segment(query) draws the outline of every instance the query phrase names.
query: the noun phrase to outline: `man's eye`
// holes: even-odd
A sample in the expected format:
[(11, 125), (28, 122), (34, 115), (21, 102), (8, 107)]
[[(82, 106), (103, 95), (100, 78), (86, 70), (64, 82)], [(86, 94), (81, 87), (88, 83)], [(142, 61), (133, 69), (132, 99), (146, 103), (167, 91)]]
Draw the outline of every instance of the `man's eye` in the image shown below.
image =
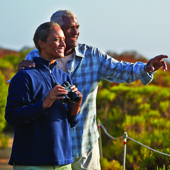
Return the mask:
[(67, 26), (66, 29), (69, 30), (72, 28), (69, 26)]
[(59, 38), (56, 38), (55, 41), (59, 41)]

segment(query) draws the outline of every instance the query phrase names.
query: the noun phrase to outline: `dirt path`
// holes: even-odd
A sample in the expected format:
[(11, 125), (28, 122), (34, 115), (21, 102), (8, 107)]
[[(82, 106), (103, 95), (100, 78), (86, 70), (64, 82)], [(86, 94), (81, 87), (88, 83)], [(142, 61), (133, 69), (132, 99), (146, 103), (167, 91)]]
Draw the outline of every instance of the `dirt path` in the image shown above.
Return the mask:
[(13, 170), (12, 166), (8, 165), (9, 158), (11, 153), (12, 144), (13, 140), (13, 134), (9, 133), (11, 134), (5, 134), (10, 136), (9, 144), (7, 148), (3, 149), (0, 148), (0, 170)]

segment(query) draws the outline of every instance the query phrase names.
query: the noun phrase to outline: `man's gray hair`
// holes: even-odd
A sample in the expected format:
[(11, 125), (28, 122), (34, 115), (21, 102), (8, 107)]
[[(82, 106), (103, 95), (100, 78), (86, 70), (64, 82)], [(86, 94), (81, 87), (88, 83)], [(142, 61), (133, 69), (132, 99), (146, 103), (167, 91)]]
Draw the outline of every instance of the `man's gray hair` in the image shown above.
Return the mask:
[(76, 14), (73, 12), (69, 10), (59, 10), (54, 13), (52, 15), (50, 19), (50, 21), (57, 23), (61, 26), (63, 25), (63, 20), (62, 22), (63, 16), (68, 17), (76, 17)]
[(42, 24), (36, 29), (33, 39), (34, 43), (39, 52), (41, 52), (41, 49), (38, 43), (39, 39), (40, 40), (44, 42), (46, 42), (51, 30), (54, 26), (56, 26), (60, 27), (59, 24), (58, 24), (54, 22), (46, 22)]

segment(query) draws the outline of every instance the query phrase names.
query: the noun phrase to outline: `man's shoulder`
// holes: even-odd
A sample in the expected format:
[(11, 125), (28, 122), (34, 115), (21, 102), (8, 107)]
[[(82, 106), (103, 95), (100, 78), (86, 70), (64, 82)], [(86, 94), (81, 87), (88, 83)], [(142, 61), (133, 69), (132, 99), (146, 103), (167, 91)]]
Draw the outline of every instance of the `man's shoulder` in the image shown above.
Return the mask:
[(100, 56), (98, 55), (102, 56), (104, 55), (104, 56), (108, 54), (98, 48), (90, 45), (85, 44), (81, 44), (79, 43), (77, 47), (75, 49), (76, 55), (79, 56), (85, 57), (86, 56), (91, 56), (95, 57), (96, 56)]
[(77, 49), (78, 48), (80, 50), (85, 50), (90, 49), (88, 50), (92, 49), (96, 49), (98, 48), (90, 45), (78, 43)]
[(95, 52), (96, 51), (98, 51), (98, 48), (94, 47), (90, 45), (78, 43), (77, 47), (75, 47), (76, 56), (84, 57), (86, 55), (88, 54), (86, 53), (90, 54), (91, 52), (91, 54)]
[(34, 57), (39, 57), (39, 51), (37, 49), (33, 49), (35, 50), (30, 51), (27, 55), (25, 59), (26, 60), (33, 60)]

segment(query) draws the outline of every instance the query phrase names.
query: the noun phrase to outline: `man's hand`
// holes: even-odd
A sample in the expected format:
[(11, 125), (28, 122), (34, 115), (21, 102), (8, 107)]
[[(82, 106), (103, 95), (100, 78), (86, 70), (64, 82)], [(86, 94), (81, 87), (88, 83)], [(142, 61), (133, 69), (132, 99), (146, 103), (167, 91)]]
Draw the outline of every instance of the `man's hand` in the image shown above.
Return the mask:
[(79, 94), (80, 99), (77, 103), (73, 103), (70, 113), (71, 116), (75, 116), (79, 113), (82, 101), (83, 95), (78, 91), (77, 87), (74, 86), (76, 85), (72, 85), (71, 87), (73, 93), (74, 91), (78, 96)]
[(77, 105), (81, 106), (81, 104), (83, 96), (78, 90), (76, 86), (74, 85), (71, 86), (72, 92), (75, 92), (80, 98), (80, 100), (76, 103), (73, 104)]
[(24, 69), (26, 67), (35, 67), (35, 63), (33, 61), (27, 60), (22, 60), (19, 64), (17, 70), (17, 72)]
[(163, 67), (163, 71), (166, 71), (167, 69), (167, 65), (165, 61), (162, 61), (163, 58), (168, 58), (168, 56), (166, 55), (159, 55), (155, 57), (148, 61), (148, 62), (145, 66), (145, 71), (149, 73), (152, 72), (156, 71), (161, 67)]

